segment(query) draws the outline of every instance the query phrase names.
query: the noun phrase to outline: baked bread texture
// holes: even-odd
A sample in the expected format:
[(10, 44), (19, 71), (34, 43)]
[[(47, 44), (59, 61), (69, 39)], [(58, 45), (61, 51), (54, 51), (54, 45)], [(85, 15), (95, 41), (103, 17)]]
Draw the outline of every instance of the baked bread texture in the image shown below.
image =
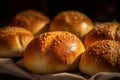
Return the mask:
[(52, 22), (51, 23), (50, 27), (50, 31), (68, 31), (74, 34), (80, 38), (82, 39), (93, 27), (94, 25), (91, 19), (86, 15), (81, 12), (72, 10), (67, 10), (69, 11), (64, 11), (59, 13), (54, 17)]
[(24, 56), (23, 61), (26, 68), (27, 69), (32, 72), (42, 74), (47, 74), (60, 72), (67, 71), (71, 71), (75, 70), (78, 66), (79, 62), (79, 57), (81, 54), (85, 49), (83, 44), (80, 39), (73, 34), (70, 33), (65, 31), (56, 31), (52, 32), (47, 32), (36, 37), (29, 43), (24, 53)]
[(91, 76), (97, 73), (102, 72), (120, 72), (120, 43), (119, 41), (107, 40), (103, 40), (101, 41), (97, 41), (92, 44), (86, 48), (85, 52), (82, 54), (79, 65), (79, 68), (81, 72)]
[(6, 58), (11, 57), (19, 57), (23, 56), (23, 52), (25, 49), (28, 43), (34, 38), (33, 34), (29, 31), (25, 29), (20, 27), (10, 26), (6, 26), (0, 29), (0, 57), (8, 57)]
[(120, 23), (116, 22), (105, 22), (103, 23), (99, 23), (95, 25), (95, 27), (90, 31), (92, 32), (90, 32), (85, 36), (84, 43), (86, 47), (93, 43), (93, 42), (101, 40), (108, 40), (106, 39), (111, 40), (120, 41)]
[(17, 14), (16, 15), (13, 19), (11, 23), (11, 25), (16, 26), (22, 27), (27, 29), (33, 33), (35, 35), (43, 33), (48, 31), (49, 27), (48, 29), (48, 25), (50, 22), (50, 20), (48, 16), (41, 12), (37, 10), (33, 10), (29, 9), (31, 10), (26, 10), (22, 11)]

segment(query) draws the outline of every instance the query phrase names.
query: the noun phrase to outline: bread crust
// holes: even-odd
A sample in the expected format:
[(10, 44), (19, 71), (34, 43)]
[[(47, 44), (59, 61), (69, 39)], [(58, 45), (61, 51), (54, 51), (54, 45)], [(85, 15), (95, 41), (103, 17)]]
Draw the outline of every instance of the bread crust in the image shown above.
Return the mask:
[(119, 33), (120, 31), (119, 27), (120, 29), (120, 24), (117, 22), (103, 22), (105, 23), (100, 23), (95, 25), (95, 27), (91, 30), (92, 31), (88, 33), (85, 37), (85, 38), (84, 42), (86, 47), (93, 43), (93, 42), (101, 40), (108, 40), (106, 39), (111, 40), (120, 41), (119, 39), (120, 39)]
[(0, 29), (0, 57), (19, 57), (23, 56), (23, 52), (25, 49), (28, 43), (34, 38), (33, 34), (29, 31), (23, 28), (12, 26), (5, 26), (5, 27)]
[(104, 40), (100, 41), (97, 41), (92, 44), (86, 48), (86, 50), (82, 55), (80, 60), (79, 67), (80, 71), (84, 73), (89, 75), (93, 75), (99, 72), (120, 72), (120, 42), (111, 40)]
[(82, 13), (78, 11), (74, 11), (70, 10), (68, 11), (64, 11), (55, 16), (52, 22), (51, 23), (50, 27), (50, 31), (68, 31), (75, 34), (76, 35), (80, 38), (81, 38), (90, 31), (93, 27), (94, 26), (92, 21), (89, 17)]
[(75, 70), (78, 67), (79, 59), (80, 54), (85, 50), (84, 46), (81, 41), (80, 41), (78, 37), (75, 36), (75, 35), (68, 32), (60, 31), (56, 31), (54, 32), (49, 32), (42, 34), (34, 39), (30, 43), (27, 47), (24, 54), (24, 63), (27, 69), (35, 73), (46, 74), (59, 72)]
[[(42, 33), (43, 33), (43, 32), (48, 30), (48, 26), (47, 26), (50, 22), (50, 21), (49, 17), (42, 13), (42, 12), (35, 10), (30, 10), (32, 9), (28, 10), (27, 10), (19, 12), (13, 19), (11, 25), (18, 26), (28, 29), (30, 31), (35, 35)], [(44, 30), (45, 31), (42, 30), (43, 28)]]

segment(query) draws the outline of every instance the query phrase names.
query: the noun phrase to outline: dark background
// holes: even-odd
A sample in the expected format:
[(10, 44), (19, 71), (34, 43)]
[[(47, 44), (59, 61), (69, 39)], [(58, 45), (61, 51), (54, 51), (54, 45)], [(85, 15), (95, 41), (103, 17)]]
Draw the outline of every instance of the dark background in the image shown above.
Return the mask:
[(28, 9), (35, 9), (41, 11), (45, 14), (50, 17), (51, 21), (52, 20), (54, 16), (58, 14), (60, 12), (66, 10), (77, 10), (84, 13), (85, 14), (94, 22), (101, 22), (114, 21), (118, 21), (119, 23), (120, 19), (120, 12), (119, 3), (118, 1), (120, 0), (0, 0), (0, 27), (2, 27), (10, 23), (10, 22), (15, 15), (21, 11)]

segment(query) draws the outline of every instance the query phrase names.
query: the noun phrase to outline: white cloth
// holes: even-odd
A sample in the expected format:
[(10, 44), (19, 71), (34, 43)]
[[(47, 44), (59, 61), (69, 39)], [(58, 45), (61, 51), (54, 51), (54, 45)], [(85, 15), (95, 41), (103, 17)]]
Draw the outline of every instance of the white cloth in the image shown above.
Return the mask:
[(4, 73), (16, 76), (21, 78), (33, 80), (120, 80), (120, 73), (116, 73), (104, 72), (98, 73), (90, 77), (87, 77), (83, 75), (80, 73), (70, 73), (66, 72), (53, 74), (43, 75), (36, 74), (29, 72), (26, 70), (25, 70), (23, 65), (22, 64), (22, 60), (15, 63), (12, 59), (6, 58), (0, 58), (0, 72), (1, 74)]

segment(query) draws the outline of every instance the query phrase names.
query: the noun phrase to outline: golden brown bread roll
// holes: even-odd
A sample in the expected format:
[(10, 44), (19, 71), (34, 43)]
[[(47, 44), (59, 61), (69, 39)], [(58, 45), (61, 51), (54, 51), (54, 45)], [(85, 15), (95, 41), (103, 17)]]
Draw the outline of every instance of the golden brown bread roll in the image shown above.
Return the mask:
[(48, 31), (48, 25), (50, 22), (50, 21), (49, 17), (42, 13), (42, 12), (35, 10), (24, 10), (26, 11), (22, 11), (17, 14), (13, 19), (11, 25), (23, 27), (29, 30), (35, 35)]
[(52, 22), (51, 23), (50, 27), (50, 31), (68, 31), (76, 35), (80, 38), (83, 38), (85, 34), (87, 34), (93, 27), (94, 26), (93, 23), (89, 17), (82, 13), (78, 11), (64, 11), (55, 16)]
[(34, 38), (33, 34), (29, 31), (25, 29), (20, 27), (11, 26), (7, 26), (5, 27), (0, 29), (0, 57), (19, 57), (23, 56), (23, 52), (25, 49), (28, 43)]
[(117, 22), (106, 22), (102, 23), (99, 23), (95, 25), (95, 27), (90, 31), (92, 32), (90, 32), (85, 36), (84, 43), (86, 47), (90, 45), (91, 44), (96, 41), (109, 39), (110, 40), (120, 41), (120, 24)]
[(78, 67), (79, 61), (79, 57), (80, 55), (85, 49), (83, 44), (78, 37), (75, 36), (75, 35), (68, 32), (60, 31), (57, 31), (53, 32), (47, 32), (38, 36), (35, 38), (30, 42), (25, 50), (24, 55), (23, 61), (26, 68), (27, 69), (32, 72), (36, 73), (45, 74), (55, 73), (65, 71), (70, 71), (74, 70)]
[(79, 65), (79, 68), (81, 72), (89, 75), (93, 75), (99, 72), (120, 72), (120, 42), (111, 40), (103, 40), (101, 41), (97, 41), (92, 44), (86, 48), (86, 51), (82, 54)]

